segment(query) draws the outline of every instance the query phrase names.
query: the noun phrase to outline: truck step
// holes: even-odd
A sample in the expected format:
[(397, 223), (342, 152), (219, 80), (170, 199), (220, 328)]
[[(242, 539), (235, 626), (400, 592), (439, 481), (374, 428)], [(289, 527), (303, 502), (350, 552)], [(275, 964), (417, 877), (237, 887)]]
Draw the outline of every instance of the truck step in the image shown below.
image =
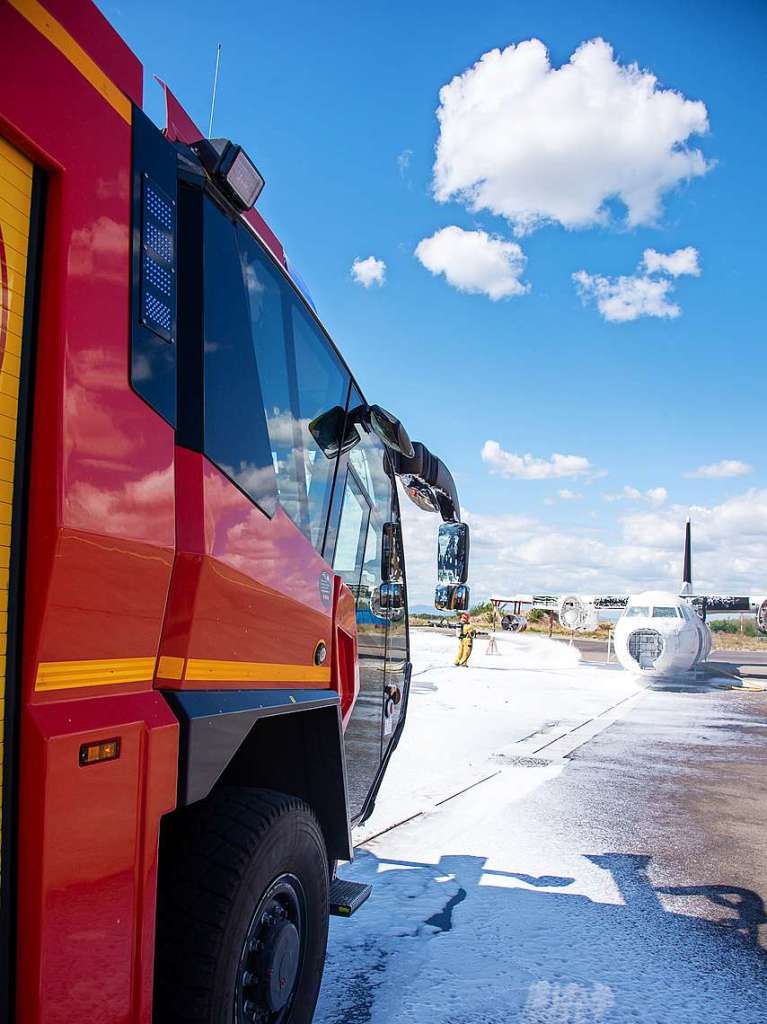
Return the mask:
[(342, 879), (335, 876), (331, 882), (329, 895), (330, 915), (348, 918), (358, 910), (371, 894), (372, 886)]

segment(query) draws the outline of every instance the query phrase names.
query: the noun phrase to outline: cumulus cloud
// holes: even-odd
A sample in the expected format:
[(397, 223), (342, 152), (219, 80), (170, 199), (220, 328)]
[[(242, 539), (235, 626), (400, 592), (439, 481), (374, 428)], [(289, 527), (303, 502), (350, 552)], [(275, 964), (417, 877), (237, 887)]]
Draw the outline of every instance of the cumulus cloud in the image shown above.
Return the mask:
[(482, 448), (481, 459), (490, 467), (490, 472), (509, 478), (535, 480), (558, 478), (587, 476), (593, 478), (598, 473), (587, 458), (582, 456), (555, 453), (548, 459), (526, 454), (521, 455), (504, 450), (497, 441), (487, 440)]
[(595, 299), (599, 311), (605, 320), (612, 322), (629, 322), (645, 316), (673, 319), (681, 315), (681, 308), (669, 298), (674, 289), (672, 278), (685, 274), (699, 276), (698, 251), (691, 246), (668, 254), (663, 254), (651, 249), (645, 250), (637, 274), (614, 278), (579, 270), (571, 276), (584, 303)]
[(494, 301), (527, 293), (531, 287), (520, 280), (527, 260), (520, 246), (481, 230), (467, 231), (454, 225), (438, 230), (434, 235), (419, 242), (414, 255), (434, 275), (443, 274), (449, 283), (460, 291), (485, 294)]
[(602, 495), (603, 499), (611, 503), (627, 500), (634, 502), (638, 502), (645, 501), (651, 505), (658, 507), (664, 504), (667, 500), (668, 494), (667, 490), (663, 487), (658, 487), (649, 489), (643, 492), (639, 489), (629, 485), (625, 485), (620, 492), (610, 493), (606, 493)]
[(617, 278), (610, 278), (600, 275), (590, 275), (583, 269), (571, 275), (585, 304), (590, 299), (596, 300), (597, 306), (604, 319), (611, 322), (626, 322), (635, 320), (642, 316), (666, 318), (677, 318), (681, 313), (681, 308), (668, 300), (668, 293), (673, 290), (673, 283), (667, 279), (654, 279), (647, 277), (621, 276)]
[(546, 46), (533, 38), (502, 50), (494, 49), (440, 90), (439, 131), (434, 169), (434, 195), (440, 202), (458, 198), (475, 211), (487, 210), (507, 218), (520, 235), (553, 221), (570, 228), (584, 228), (609, 221), (608, 202), (617, 198), (625, 207), (628, 226), (655, 223), (661, 212), (663, 194), (684, 182), (705, 174), (712, 166), (688, 140), (709, 130), (705, 103), (688, 100), (680, 92), (660, 87), (654, 74), (633, 64), (621, 66), (608, 42), (598, 38), (581, 44), (562, 67), (552, 68)]
[(372, 256), (362, 259), (356, 258), (352, 264), (351, 273), (353, 279), (367, 289), (374, 285), (381, 286), (385, 283), (386, 266), (385, 262)]
[(660, 253), (653, 249), (646, 249), (643, 254), (642, 264), (649, 275), (658, 272), (666, 273), (674, 277), (685, 275), (699, 276), (701, 272), (699, 264), (699, 251), (690, 245), (668, 254)]
[[(665, 505), (657, 509), (647, 507), (633, 511), (602, 529), (574, 518), (569, 527), (556, 527), (535, 517), (506, 513), (488, 516), (464, 509), (461, 516), (471, 527), (472, 550), (469, 582), (472, 588), (472, 601), (480, 601), (495, 593), (624, 593), (647, 589), (675, 589), (681, 579), (685, 517), (691, 515), (693, 526), (694, 583), (699, 592), (755, 594), (767, 593), (767, 529), (767, 489), (754, 489), (713, 507)], [(436, 570), (436, 536), (440, 517), (421, 513), (401, 494), (408, 572), (408, 590), (413, 603), (432, 603)]]
[(753, 468), (751, 465), (739, 460), (729, 459), (725, 459), (715, 463), (701, 466), (694, 470), (684, 473), (685, 478), (724, 478), (745, 476), (751, 473)]

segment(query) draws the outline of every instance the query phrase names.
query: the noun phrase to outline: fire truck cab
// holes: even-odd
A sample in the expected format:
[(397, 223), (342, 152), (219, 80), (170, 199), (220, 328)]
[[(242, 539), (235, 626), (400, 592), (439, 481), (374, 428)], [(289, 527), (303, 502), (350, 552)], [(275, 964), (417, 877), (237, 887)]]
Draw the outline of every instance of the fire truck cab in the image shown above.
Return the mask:
[(23, 1024), (223, 1022), (298, 1024), (311, 1020), (322, 974), (329, 912), (349, 915), (368, 891), (335, 878), (335, 862), (352, 858), (351, 826), (367, 816), (405, 721), (410, 670), (406, 586), (396, 480), (419, 505), (456, 524), (461, 513), (451, 473), (394, 418), (366, 400), (288, 266), (280, 241), (253, 207), (264, 181), (248, 155), (235, 142), (205, 139), (166, 86), (167, 124), (162, 132), (142, 113), (142, 65), (89, 0), (0, 0), (0, 716), (2, 720), (0, 947), (5, 978), (2, 1013)]

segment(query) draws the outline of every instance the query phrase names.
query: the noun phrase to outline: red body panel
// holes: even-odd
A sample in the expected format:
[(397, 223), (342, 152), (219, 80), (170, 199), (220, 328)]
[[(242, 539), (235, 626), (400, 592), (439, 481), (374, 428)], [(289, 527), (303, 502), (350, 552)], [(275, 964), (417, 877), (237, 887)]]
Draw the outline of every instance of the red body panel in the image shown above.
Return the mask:
[[(150, 693), (36, 706), (27, 715), (22, 753), (24, 854), (19, 861), (19, 886), (24, 899), (18, 939), (18, 988), (17, 1021), (68, 1024), (82, 1020), (151, 1022), (151, 1007), (159, 820), (175, 805), (178, 752), (178, 724), (161, 695)], [(122, 749), (118, 760), (81, 768), (77, 760), (81, 742), (119, 735)]]
[(360, 683), (356, 625), (356, 604), (352, 592), (337, 575), (334, 579), (334, 630), (333, 687), (340, 695), (343, 727), (345, 731), (360, 689)]
[[(201, 455), (175, 448), (174, 430), (131, 390), (129, 379), (131, 159), (130, 107), (126, 119), (93, 83), (101, 72), (123, 96), (141, 105), (142, 67), (89, 0), (0, 0), (0, 132), (45, 172), (47, 180), (39, 326), (34, 379), (20, 726), (17, 1020), (30, 1024), (98, 1020), (100, 1024), (150, 1024), (159, 819), (175, 805), (179, 726), (155, 687), (255, 686), (252, 666), (283, 666), (281, 678), (262, 685), (336, 686), (347, 722), (357, 691), (354, 600), (337, 579), (331, 603), (320, 591), (320, 575), (329, 568), (281, 510), (270, 520)], [(122, 739), (119, 759), (82, 768), (77, 761), (81, 743), (114, 737)], [(188, 673), (189, 661), (251, 664), (251, 673), (213, 681)], [(168, 90), (169, 122), (179, 136), (199, 133)], [(245, 217), (284, 266), (283, 248), (260, 216), (254, 212)], [(89, 663), (91, 674), (60, 683), (45, 672), (64, 663)], [(133, 665), (127, 681), (114, 681), (106, 663)], [(330, 657), (325, 669), (314, 664), (318, 641), (326, 643)], [(169, 677), (155, 668), (161, 655), (172, 667)]]
[[(327, 565), (280, 508), (271, 520), (202, 455), (177, 447), (176, 458), (178, 550), (161, 649), (162, 657), (202, 659), (313, 668), (316, 645), (323, 640), (332, 655), (331, 604), (323, 604), (318, 579)], [(160, 679), (163, 687), (215, 688), (253, 686), (246, 676), (238, 678), (233, 665), (231, 679)], [(302, 682), (300, 677), (270, 680), (269, 686), (330, 686), (330, 673), (326, 681)]]
[[(30, 1024), (96, 1017), (103, 1023), (150, 1020), (152, 949), (159, 819), (174, 804), (179, 728), (153, 687), (151, 668), (133, 682), (42, 690), (35, 689), (40, 663), (105, 659), (155, 659), (174, 550), (173, 431), (128, 387), (128, 362), (131, 127), (75, 65), (28, 18), (7, 3), (0, 3), (0, 131), (47, 173), (39, 332), (36, 342), (22, 692), (18, 875), (18, 1020)], [(49, 2), (50, 12), (115, 84), (141, 103), (141, 66), (92, 5), (81, 0)], [(77, 759), (80, 742), (119, 734), (124, 745), (119, 760), (81, 770)]]

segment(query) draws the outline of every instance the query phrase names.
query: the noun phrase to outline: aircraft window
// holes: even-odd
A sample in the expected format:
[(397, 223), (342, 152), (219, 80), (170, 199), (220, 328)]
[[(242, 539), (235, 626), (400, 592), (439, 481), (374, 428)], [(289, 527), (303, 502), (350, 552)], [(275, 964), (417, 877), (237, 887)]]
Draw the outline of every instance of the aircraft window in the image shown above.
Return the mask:
[(667, 618), (678, 617), (677, 610), (675, 607), (667, 606), (655, 606), (653, 609), (653, 617), (662, 618)]
[(649, 607), (643, 606), (632, 606), (627, 609), (626, 613), (626, 617), (648, 617), (650, 611)]

